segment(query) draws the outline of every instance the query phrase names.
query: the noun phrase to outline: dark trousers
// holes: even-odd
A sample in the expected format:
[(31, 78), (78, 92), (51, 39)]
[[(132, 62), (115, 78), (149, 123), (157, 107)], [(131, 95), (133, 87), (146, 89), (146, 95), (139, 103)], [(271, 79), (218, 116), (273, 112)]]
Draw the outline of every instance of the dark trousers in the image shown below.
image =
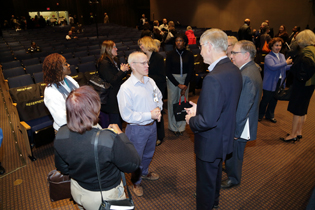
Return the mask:
[(238, 184), (241, 182), (242, 170), (243, 159), (244, 155), (244, 151), (246, 146), (247, 140), (243, 139), (238, 139), (234, 140), (233, 152), (231, 157), (225, 161), (226, 172), (228, 177), (232, 182), (234, 184)]
[(259, 119), (261, 119), (265, 116), (266, 119), (270, 119), (274, 118), (274, 111), (277, 104), (277, 100), (274, 96), (277, 91), (278, 91), (281, 81), (282, 80), (279, 80), (275, 91), (268, 91), (263, 89), (263, 95), (262, 99), (260, 103), (259, 110)]
[(163, 141), (163, 140), (165, 136), (164, 124), (163, 113), (161, 113), (162, 115), (161, 114), (161, 118), (160, 122), (157, 122), (157, 139)]
[(222, 171), (222, 159), (217, 159), (213, 162), (209, 162), (203, 161), (200, 159), (196, 157), (197, 184), (197, 210), (210, 210), (212, 209), (214, 205), (218, 205), (221, 185)]
[(108, 113), (109, 119), (109, 124), (117, 124), (122, 131), (122, 121), (121, 117), (119, 113), (115, 113), (115, 114), (110, 113), (109, 115)]

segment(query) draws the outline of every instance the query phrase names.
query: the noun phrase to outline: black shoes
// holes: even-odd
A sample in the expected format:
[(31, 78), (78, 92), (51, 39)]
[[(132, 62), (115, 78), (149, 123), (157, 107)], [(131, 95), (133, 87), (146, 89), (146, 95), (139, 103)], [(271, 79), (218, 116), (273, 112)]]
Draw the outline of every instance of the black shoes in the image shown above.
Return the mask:
[(274, 118), (268, 118), (267, 120), (271, 121), (272, 123), (276, 123), (278, 121)]
[(229, 179), (222, 181), (221, 186), (221, 188), (228, 189), (226, 188), (230, 188), (234, 186), (237, 186), (238, 184), (231, 183), (233, 182)]
[(285, 142), (291, 142), (291, 140), (294, 144), (297, 140), (297, 138), (288, 139), (286, 140), (285, 138), (281, 138), (279, 139)]
[(262, 118), (260, 118), (259, 117), (258, 122), (261, 122), (262, 120)]
[(0, 175), (4, 174), (5, 173), (5, 169), (4, 168), (1, 164), (0, 162)]
[(174, 135), (177, 136), (183, 136), (183, 132), (175, 131), (173, 131)]

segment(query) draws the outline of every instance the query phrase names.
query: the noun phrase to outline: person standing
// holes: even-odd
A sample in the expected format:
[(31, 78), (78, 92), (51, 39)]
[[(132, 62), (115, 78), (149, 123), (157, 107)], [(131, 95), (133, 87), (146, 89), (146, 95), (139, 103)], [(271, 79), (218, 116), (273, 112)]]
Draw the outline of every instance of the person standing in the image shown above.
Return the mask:
[(222, 161), (224, 161), (227, 155), (233, 151), (233, 141), (235, 130), (236, 110), (242, 87), (242, 77), (240, 71), (230, 60), (226, 55), (226, 51), (228, 46), (228, 37), (221, 29), (209, 29), (203, 33), (200, 39), (201, 53), (205, 63), (210, 64), (209, 69), (210, 73), (203, 79), (203, 86), (197, 104), (190, 102), (193, 106), (187, 110), (186, 121), (189, 125), (195, 136), (196, 169), (197, 173), (197, 210), (210, 210), (214, 207), (218, 207), (222, 173)]
[(173, 111), (173, 104), (179, 103), (180, 97), (183, 100), (182, 96), (185, 96), (188, 101), (189, 84), (192, 76), (194, 72), (194, 57), (192, 52), (185, 49), (188, 43), (188, 39), (186, 35), (182, 34), (177, 34), (175, 37), (175, 49), (167, 54), (166, 63), (166, 71), (168, 79), (167, 81), (168, 99), (168, 128), (177, 136), (182, 135), (185, 129), (186, 123), (185, 121), (176, 121)]
[[(159, 49), (152, 38), (147, 36), (138, 40), (138, 44), (140, 49), (146, 54), (150, 63), (148, 76), (153, 79), (161, 92), (164, 99), (164, 95), (166, 88), (166, 78), (164, 60), (163, 56), (158, 53)], [(158, 146), (162, 143), (165, 136), (164, 123), (163, 115), (162, 113), (160, 122), (157, 123), (157, 139), (156, 146)]]
[(274, 117), (274, 112), (277, 104), (277, 100), (274, 96), (280, 86), (286, 78), (286, 71), (290, 69), (292, 61), (291, 57), (285, 59), (284, 54), (280, 53), (282, 46), (283, 40), (278, 37), (274, 37), (269, 43), (269, 48), (271, 51), (265, 58), (264, 68), (263, 89), (263, 96), (260, 103), (259, 112), (259, 121), (263, 120), (264, 115), (266, 119), (274, 123), (278, 122)]
[(109, 17), (107, 13), (104, 13), (104, 24), (108, 24), (109, 22)]
[(136, 148), (141, 160), (141, 165), (133, 174), (132, 172), (131, 180), (133, 184), (131, 188), (134, 193), (138, 196), (143, 196), (143, 189), (141, 185), (142, 179), (151, 180), (155, 180), (159, 179), (159, 175), (157, 173), (149, 172), (149, 166), (152, 160), (155, 149), (157, 134), (156, 120), (159, 122), (161, 118), (162, 102), (162, 95), (154, 80), (146, 76), (149, 72), (148, 58), (143, 52), (132, 52), (128, 58), (128, 62), (132, 70), (131, 76), (122, 84), (117, 96), (120, 113), (124, 121), (128, 122), (125, 132), (127, 136)]
[(101, 46), (100, 57), (98, 61), (98, 71), (101, 79), (111, 84), (111, 88), (109, 90), (108, 97), (106, 103), (101, 105), (101, 111), (109, 115), (109, 124), (117, 124), (122, 130), (122, 122), (121, 117), (119, 113), (117, 98), (117, 94), (123, 81), (123, 79), (127, 74), (129, 70), (129, 64), (119, 64), (117, 57), (117, 48), (115, 43), (111, 40), (105, 40)]
[(262, 81), (259, 68), (255, 63), (254, 60), (256, 53), (256, 48), (253, 42), (243, 40), (236, 43), (231, 53), (233, 63), (241, 70), (243, 85), (236, 112), (236, 127), (234, 137), (234, 144), (232, 156), (225, 161), (225, 170), (229, 178), (221, 183), (221, 188), (229, 188), (238, 185), (241, 180), (242, 168), (244, 152), (247, 141), (255, 140), (257, 135), (258, 118), (259, 104), (262, 92)]
[(240, 28), (238, 32), (238, 40), (247, 40), (251, 41), (252, 39), (252, 33), (250, 27), (250, 19), (246, 19), (245, 18), (244, 23)]

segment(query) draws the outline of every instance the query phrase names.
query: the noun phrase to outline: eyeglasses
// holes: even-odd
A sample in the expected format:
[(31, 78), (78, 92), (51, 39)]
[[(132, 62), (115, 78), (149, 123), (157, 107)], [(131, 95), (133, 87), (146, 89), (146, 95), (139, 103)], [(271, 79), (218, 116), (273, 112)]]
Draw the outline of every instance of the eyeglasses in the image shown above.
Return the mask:
[(151, 63), (149, 62), (132, 62), (135, 63), (139, 63), (143, 65), (147, 65), (145, 64), (149, 65)]
[(241, 52), (231, 51), (231, 54), (234, 55), (235, 55), (239, 53), (247, 53), (245, 52)]

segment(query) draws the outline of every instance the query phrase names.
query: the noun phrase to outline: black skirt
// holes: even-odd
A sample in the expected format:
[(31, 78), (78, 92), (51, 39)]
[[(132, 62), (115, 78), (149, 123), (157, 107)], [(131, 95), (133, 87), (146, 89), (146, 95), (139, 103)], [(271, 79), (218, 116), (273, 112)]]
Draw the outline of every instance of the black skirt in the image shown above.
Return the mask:
[(309, 86), (305, 86), (305, 83), (302, 83), (294, 79), (293, 84), (292, 90), (291, 97), (289, 101), (288, 108), (287, 110), (293, 114), (299, 116), (303, 116), (307, 114), (307, 112), (310, 100), (314, 91), (315, 86), (313, 85)]

